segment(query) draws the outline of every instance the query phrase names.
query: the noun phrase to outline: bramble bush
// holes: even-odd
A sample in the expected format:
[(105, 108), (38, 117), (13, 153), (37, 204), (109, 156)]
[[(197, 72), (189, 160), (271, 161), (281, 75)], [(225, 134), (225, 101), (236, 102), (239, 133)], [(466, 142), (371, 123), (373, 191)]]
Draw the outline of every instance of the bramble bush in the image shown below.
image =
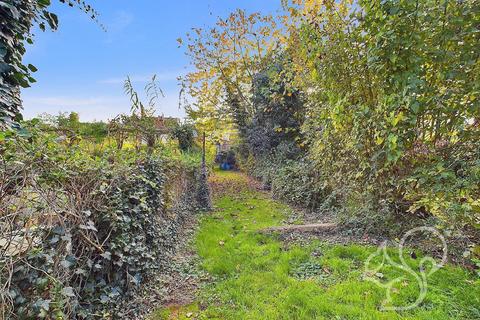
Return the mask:
[(33, 125), (21, 131), (4, 131), (0, 137), (0, 219), (1, 236), (0, 257), (1, 313), (4, 318), (13, 319), (114, 318), (127, 316), (117, 307), (120, 302), (130, 298), (135, 290), (165, 268), (174, 249), (178, 234), (186, 215), (191, 214), (195, 208), (195, 173), (200, 163), (168, 154), (168, 158), (158, 153), (151, 154), (145, 150), (139, 153), (127, 150), (106, 149), (101, 155), (90, 155), (78, 145), (70, 146), (60, 142), (55, 134), (40, 130)]

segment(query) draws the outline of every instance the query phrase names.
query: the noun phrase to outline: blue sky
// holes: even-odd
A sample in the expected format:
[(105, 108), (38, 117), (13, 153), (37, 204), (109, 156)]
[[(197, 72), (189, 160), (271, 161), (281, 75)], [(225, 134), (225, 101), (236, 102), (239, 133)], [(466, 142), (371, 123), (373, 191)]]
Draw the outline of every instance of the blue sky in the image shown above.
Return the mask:
[(154, 0), (93, 0), (89, 1), (101, 15), (99, 20), (107, 27), (107, 32), (102, 31), (100, 27), (77, 9), (62, 5), (53, 0), (52, 11), (59, 15), (61, 28), (56, 32), (36, 32), (36, 42), (28, 48), (24, 62), (33, 64), (40, 70), (34, 75), (38, 82), (22, 92), (25, 118), (31, 118), (44, 112), (52, 114), (74, 111), (79, 113), (81, 120), (86, 121), (111, 119), (117, 114), (129, 111), (129, 101), (123, 92), (123, 81), (128, 74), (132, 79), (138, 91), (142, 91), (148, 79), (155, 73), (166, 96), (160, 101), (157, 113), (169, 116), (184, 117), (184, 111), (178, 108), (178, 94), (179, 90), (176, 77), (185, 73), (189, 66), (188, 58), (184, 55), (183, 48), (179, 49), (176, 39), (183, 36), (193, 27), (213, 26), (218, 16), (224, 17), (236, 8), (241, 8), (251, 12), (273, 13), (280, 8), (280, 0), (180, 0), (176, 1)]

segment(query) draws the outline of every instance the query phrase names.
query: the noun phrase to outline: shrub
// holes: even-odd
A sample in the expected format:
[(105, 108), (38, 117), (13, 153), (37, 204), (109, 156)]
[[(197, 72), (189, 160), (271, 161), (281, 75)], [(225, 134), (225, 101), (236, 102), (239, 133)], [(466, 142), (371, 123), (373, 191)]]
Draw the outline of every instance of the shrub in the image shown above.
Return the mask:
[(278, 165), (272, 173), (272, 190), (274, 195), (296, 205), (311, 209), (317, 209), (325, 200), (329, 195), (331, 191), (327, 189), (324, 183), (324, 179), (313, 170), (310, 162), (306, 159), (300, 159), (293, 161), (287, 161)]
[(178, 142), (180, 150), (184, 151), (184, 152), (192, 150), (195, 144), (195, 130), (193, 125), (189, 124), (185, 123), (187, 124), (178, 124), (174, 126), (171, 132), (172, 137), (176, 139)]
[[(172, 206), (182, 200), (178, 195), (184, 194), (193, 196), (195, 184), (190, 170), (182, 171), (182, 162), (164, 158), (156, 154), (148, 155), (142, 152), (105, 150), (103, 157), (92, 158), (78, 146), (69, 147), (57, 141), (57, 136), (38, 132), (33, 127), (23, 138), (12, 132), (7, 133), (0, 141), (0, 186), (1, 238), (0, 272), (2, 291), (0, 295), (3, 316), (7, 318), (89, 318), (93, 313), (100, 317), (121, 317), (121, 311), (115, 308), (121, 300), (129, 299), (136, 288), (147, 281), (167, 264), (177, 238), (177, 232), (183, 220), (183, 215), (193, 211), (194, 200), (186, 198), (184, 204), (191, 204), (178, 211), (173, 211)], [(182, 189), (175, 192), (176, 196), (172, 199), (173, 188)], [(173, 179), (184, 179), (182, 183), (175, 183)]]

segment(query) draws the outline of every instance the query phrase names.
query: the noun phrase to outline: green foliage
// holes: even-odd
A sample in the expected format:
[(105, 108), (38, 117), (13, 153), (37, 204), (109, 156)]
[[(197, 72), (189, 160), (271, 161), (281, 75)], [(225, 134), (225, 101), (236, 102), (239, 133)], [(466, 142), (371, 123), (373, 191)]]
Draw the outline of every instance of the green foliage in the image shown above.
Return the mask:
[[(478, 31), (480, 8), (476, 0), (439, 2), (431, 0), (345, 1), (296, 0), (282, 2), (287, 12), (279, 17), (287, 31), (281, 27), (269, 32), (278, 41), (278, 46), (259, 57), (242, 57), (244, 64), (255, 67), (241, 86), (232, 88), (236, 74), (226, 72), (214, 81), (223, 83), (226, 103), (219, 103), (218, 111), (226, 111), (237, 126), (240, 138), (238, 150), (240, 162), (283, 198), (316, 209), (328, 199), (346, 223), (349, 210), (352, 224), (367, 227), (374, 221), (397, 222), (407, 225), (409, 221), (433, 216), (441, 227), (468, 230), (473, 240), (477, 234), (480, 218), (479, 204), (480, 122), (479, 36)], [(194, 62), (205, 67), (192, 75), (207, 77), (219, 70), (204, 64), (207, 59), (225, 54), (224, 47), (205, 46), (192, 55)], [(209, 96), (206, 92), (199, 99), (200, 103)], [(384, 219), (379, 219), (373, 212), (384, 214)]]
[(170, 133), (171, 136), (178, 141), (179, 148), (184, 152), (190, 151), (195, 145), (195, 127), (191, 124), (187, 123), (181, 124), (176, 123), (173, 127)]
[(300, 128), (304, 119), (304, 106), (301, 100), (300, 92), (288, 85), (292, 81), (287, 73), (291, 62), (287, 56), (283, 55), (276, 58), (261, 72), (256, 75), (253, 84), (253, 90), (252, 103), (254, 107), (254, 116), (250, 119), (244, 119), (245, 127), (242, 129), (242, 121), (237, 122), (241, 132), (245, 130), (243, 137), (247, 142), (250, 149), (254, 156), (258, 158), (272, 154), (282, 153), (282, 157), (286, 159), (297, 157), (301, 152), (299, 145), (302, 139), (300, 132)]
[(311, 68), (308, 83), (322, 89), (309, 95), (307, 102), (309, 116), (303, 129), (311, 145), (309, 155), (331, 190), (343, 185), (354, 192), (368, 192), (377, 202), (386, 201), (393, 211), (432, 214), (449, 225), (478, 225), (478, 169), (480, 138), (478, 123), (479, 116), (478, 57), (474, 48), (478, 46), (477, 25), (479, 7), (472, 1), (439, 3), (434, 1), (386, 1), (381, 4), (361, 0), (359, 10), (342, 10), (341, 4), (324, 8), (324, 14), (310, 17), (315, 23), (304, 22), (300, 30), (300, 40), (305, 61)]
[(119, 303), (132, 297), (134, 292), (166, 266), (173, 252), (178, 232), (186, 216), (195, 209), (195, 186), (193, 160), (175, 157), (167, 158), (160, 154), (143, 151), (106, 149), (101, 153), (92, 156), (79, 145), (69, 145), (58, 140), (58, 135), (42, 129), (42, 123), (23, 124), (29, 131), (7, 131), (0, 137), (0, 194), (1, 242), (0, 273), (1, 285), (7, 290), (0, 292), (1, 314), (7, 318), (89, 318), (93, 314), (105, 317), (123, 317)]
[[(218, 172), (215, 180), (223, 179), (224, 187), (235, 185), (236, 192), (216, 199), (215, 204), (218, 209), (202, 219), (195, 243), (201, 259), (202, 268), (210, 273), (214, 281), (200, 290), (199, 297), (194, 303), (174, 311), (175, 318), (182, 319), (194, 318), (203, 319), (397, 319), (477, 319), (480, 308), (478, 279), (461, 268), (448, 265), (430, 277), (427, 298), (420, 307), (406, 312), (380, 311), (379, 308), (385, 298), (385, 289), (363, 279), (364, 262), (377, 248), (352, 244), (342, 245), (302, 241), (303, 245), (282, 242), (276, 236), (259, 233), (259, 229), (279, 225), (290, 211), (285, 205), (272, 200), (266, 195), (247, 188), (242, 175), (234, 172)], [(404, 281), (397, 284), (399, 288), (393, 294), (395, 303), (404, 304), (415, 300), (419, 290), (414, 277), (397, 268), (386, 266), (381, 271), (385, 282), (404, 275)], [(165, 309), (154, 314), (150, 319), (167, 319), (174, 314)], [(406, 261), (414, 270), (418, 270), (421, 260), (407, 257)], [(398, 250), (388, 249), (390, 256), (398, 262)]]
[(100, 121), (98, 122), (81, 122), (78, 113), (74, 112), (69, 113), (60, 113), (55, 116), (46, 114), (42, 114), (39, 118), (26, 122), (29, 123), (36, 124), (42, 126), (43, 130), (55, 131), (56, 133), (64, 135), (71, 143), (80, 141), (84, 139), (90, 140), (96, 143), (102, 143), (106, 137), (108, 132), (106, 123)]
[(319, 176), (315, 171), (311, 163), (306, 159), (298, 159), (294, 161), (293, 160), (277, 162), (277, 165), (270, 169), (271, 183), (272, 189), (274, 196), (300, 206), (311, 209), (318, 209), (321, 204), (326, 202), (327, 198), (331, 195), (331, 191), (324, 183), (324, 178)]
[(99, 121), (97, 122), (86, 122), (80, 123), (79, 132), (79, 133), (81, 137), (85, 137), (93, 140), (98, 143), (104, 141), (104, 140), (107, 136), (108, 132), (107, 125), (105, 122)]

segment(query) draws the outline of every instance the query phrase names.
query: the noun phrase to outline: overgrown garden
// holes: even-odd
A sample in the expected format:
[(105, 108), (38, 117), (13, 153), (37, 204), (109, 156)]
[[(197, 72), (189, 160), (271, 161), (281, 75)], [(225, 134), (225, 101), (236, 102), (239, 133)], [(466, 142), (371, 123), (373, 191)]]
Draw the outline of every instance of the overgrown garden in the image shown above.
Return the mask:
[[(168, 266), (185, 223), (203, 205), (196, 200), (204, 196), (202, 177), (200, 148), (194, 127), (177, 119), (155, 115), (156, 105), (163, 94), (154, 77), (145, 87), (146, 102), (142, 100), (128, 77), (125, 81), (125, 92), (131, 103), (131, 113), (122, 114), (107, 122), (81, 122), (78, 113), (41, 116), (27, 121), (22, 121), (19, 88), (28, 86), (35, 81), (31, 73), (37, 69), (32, 65), (24, 66), (22, 62), (26, 42), (32, 43), (31, 27), (37, 26), (43, 31), (47, 25), (52, 29), (57, 29), (58, 18), (48, 10), (51, 1), (0, 1), (1, 29), (0, 55), (1, 59), (0, 143), (0, 319), (48, 319), (137, 318), (148, 311), (140, 304), (132, 304), (129, 300), (148, 290), (157, 290), (149, 287)], [(96, 12), (84, 1), (73, 1), (66, 4), (79, 7), (96, 19)]]
[[(151, 143), (148, 138), (158, 136), (154, 129), (144, 133), (131, 127), (123, 128), (125, 138), (118, 146), (117, 131), (107, 130), (114, 124), (92, 123), (80, 123), (74, 113), (67, 117), (63, 115), (46, 120), (38, 119), (18, 123), (21, 129), (4, 131), (0, 137), (0, 190), (1, 234), (0, 239), (1, 317), (8, 319), (30, 319), (113, 318), (126, 316), (125, 312), (133, 312), (131, 318), (144, 312), (141, 305), (125, 307), (125, 303), (166, 269), (186, 219), (191, 219), (202, 204), (195, 200), (203, 196), (200, 166), (201, 162), (200, 148), (193, 138), (189, 150), (181, 151), (174, 130), (179, 124), (159, 129), (163, 135), (167, 132), (167, 141)], [(141, 117), (123, 116), (135, 122)], [(186, 144), (180, 137), (180, 145)]]
[(195, 29), (184, 40), (187, 52), (196, 70), (185, 77), (184, 84), (196, 101), (189, 112), (200, 126), (218, 133), (230, 126), (238, 129), (237, 153), (243, 168), (263, 181), (266, 188), (271, 188), (275, 195), (296, 205), (322, 213), (334, 213), (337, 219), (353, 232), (395, 236), (415, 225), (431, 225), (442, 229), (461, 242), (466, 255), (478, 260), (478, 231), (480, 220), (480, 172), (479, 35), (478, 30), (480, 7), (477, 1), (314, 1), (283, 1), (284, 12), (276, 16), (264, 16), (238, 10), (225, 19), (219, 19), (216, 27)]
[[(249, 13), (238, 9), (209, 28), (195, 28), (178, 43), (184, 47), (193, 68), (182, 80), (180, 97), (189, 117), (184, 121), (157, 115), (163, 94), (154, 75), (140, 93), (128, 77), (123, 87), (132, 109), (106, 122), (84, 123), (75, 112), (22, 120), (20, 90), (34, 83), (35, 66), (23, 63), (27, 43), (33, 43), (32, 28), (57, 30), (59, 17), (49, 11), (50, 0), (0, 0), (0, 275), (0, 319), (137, 319), (149, 312), (133, 298), (155, 291), (151, 286), (169, 266), (187, 220), (204, 210), (194, 247), (210, 280), (192, 304), (179, 307), (179, 318), (312, 319), (474, 319), (479, 316), (478, 279), (480, 264), (480, 3), (476, 0), (451, 1), (415, 0), (282, 0), (278, 14)], [(418, 309), (404, 313), (380, 311), (384, 292), (365, 280), (360, 266), (375, 249), (363, 243), (343, 245), (325, 243), (322, 235), (295, 243), (265, 232), (265, 228), (296, 222), (291, 207), (317, 221), (329, 220), (335, 224), (340, 235), (350, 240), (397, 239), (418, 225), (433, 227), (446, 237), (451, 263), (432, 277), (432, 288)], [(413, 277), (397, 283), (395, 303), (411, 304), (419, 291), (414, 280), (426, 270), (421, 250), (409, 249)], [(225, 169), (240, 169), (258, 181), (257, 189), (270, 192), (276, 200), (247, 185), (252, 182), (243, 173), (220, 173), (211, 181), (216, 199), (212, 205), (207, 180), (213, 160), (213, 146), (217, 145), (216, 161)], [(85, 1), (58, 1), (88, 13), (97, 24), (97, 12)], [(401, 272), (388, 267), (385, 273), (372, 273), (378, 278), (395, 281)], [(172, 317), (168, 308), (151, 315), (155, 318)], [(220, 150), (225, 137), (232, 148)]]

